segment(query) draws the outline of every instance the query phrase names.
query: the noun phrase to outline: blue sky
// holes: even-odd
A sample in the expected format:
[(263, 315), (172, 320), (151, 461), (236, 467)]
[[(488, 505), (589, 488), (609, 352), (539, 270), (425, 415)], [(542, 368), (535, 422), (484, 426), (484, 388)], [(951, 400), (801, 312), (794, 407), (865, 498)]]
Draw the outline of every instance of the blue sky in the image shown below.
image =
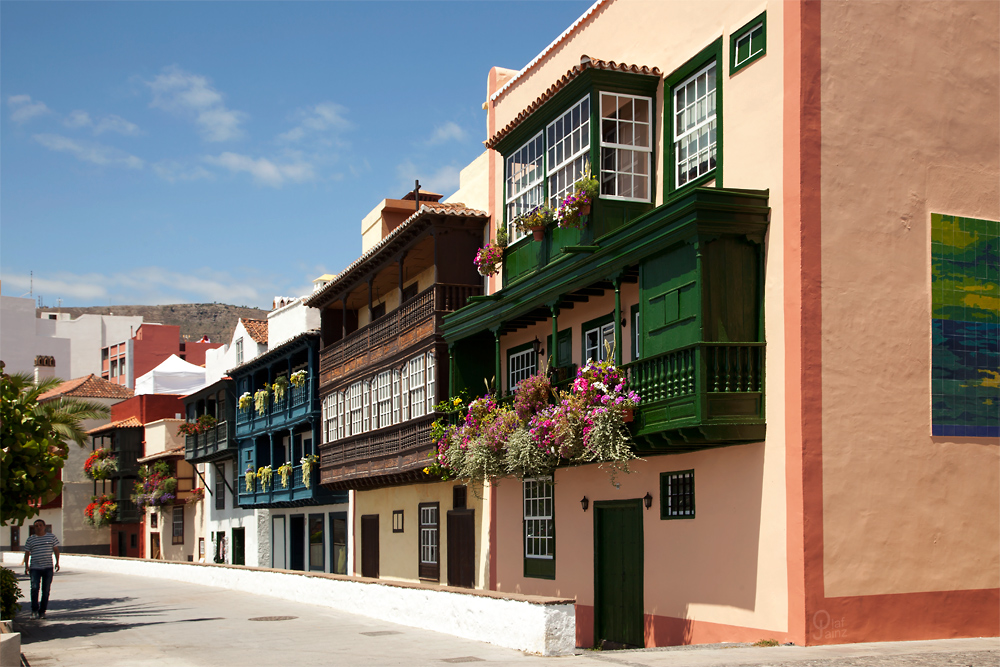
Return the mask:
[(458, 187), (458, 172), (484, 149), (486, 78), (492, 65), (521, 69), (592, 4), (570, 0), (557, 2), (109, 2), (37, 3), (4, 1), (0, 6), (0, 270), (3, 295), (26, 295), (29, 272), (34, 271), (34, 294), (52, 306), (146, 304), (214, 301), (270, 308), (272, 296), (305, 294), (316, 275), (337, 272), (360, 254), (360, 221), (382, 198), (403, 196), (418, 177), (425, 188), (449, 195)]

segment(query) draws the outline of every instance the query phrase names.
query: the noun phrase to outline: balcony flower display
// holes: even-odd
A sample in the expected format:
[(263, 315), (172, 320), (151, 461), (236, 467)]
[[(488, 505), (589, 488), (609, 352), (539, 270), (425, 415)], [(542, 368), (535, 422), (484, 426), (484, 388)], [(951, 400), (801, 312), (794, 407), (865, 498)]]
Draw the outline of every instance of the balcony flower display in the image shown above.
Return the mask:
[(92, 496), (91, 501), (86, 507), (84, 511), (86, 524), (94, 528), (101, 528), (108, 525), (117, 518), (117, 511), (118, 507), (113, 498), (107, 495), (103, 494), (98, 496)]
[(186, 500), (187, 504), (192, 504), (198, 502), (203, 501), (205, 497), (205, 488), (203, 487), (193, 488), (189, 496)]
[(217, 419), (213, 416), (205, 414), (198, 417), (196, 422), (185, 422), (179, 425), (177, 435), (197, 435), (208, 431), (215, 427), (217, 423)]
[(556, 212), (556, 217), (560, 228), (581, 228), (585, 226), (584, 217), (589, 215), (593, 201), (598, 196), (599, 184), (597, 180), (591, 176), (588, 170), (574, 185), (573, 190), (562, 201)]
[(275, 404), (276, 404), (284, 400), (289, 384), (289, 378), (283, 375), (276, 378), (274, 382), (271, 386)]
[(250, 493), (254, 492), (255, 486), (255, 472), (252, 465), (248, 465), (248, 466), (245, 472), (245, 484), (246, 492)]
[(437, 445), (433, 463), (424, 470), (426, 474), (439, 476), (445, 479), (456, 477), (474, 481), (495, 481), (507, 475), (514, 475), (521, 478), (549, 474), (558, 465), (577, 465), (594, 462), (608, 468), (612, 483), (619, 472), (629, 473), (628, 462), (637, 458), (632, 450), (631, 437), (625, 424), (625, 415), (640, 403), (640, 396), (627, 388), (623, 373), (610, 361), (588, 364), (578, 372), (575, 380), (568, 389), (552, 390), (545, 368), (535, 376), (521, 382), (516, 389), (513, 409), (499, 404), (489, 395), (471, 402), (462, 423), (448, 426), (436, 421), (432, 435)]
[(96, 480), (108, 479), (118, 472), (118, 463), (117, 458), (108, 448), (99, 448), (92, 453), (84, 463), (84, 472), (87, 477)]
[(267, 410), (268, 400), (270, 395), (267, 388), (263, 388), (254, 393), (254, 404), (258, 415), (264, 415)]
[(313, 454), (302, 457), (300, 461), (302, 468), (303, 482), (307, 489), (311, 487), (311, 472), (313, 468), (318, 461), (317, 455)]
[(304, 369), (293, 372), (289, 378), (291, 385), (297, 388), (305, 386), (308, 375), (308, 371)]
[(556, 219), (555, 212), (551, 207), (545, 205), (541, 206), (537, 206), (514, 220), (513, 225), (523, 233), (532, 232), (535, 240), (538, 241), (543, 240), (545, 228)]
[(256, 474), (257, 478), (261, 484), (261, 492), (267, 492), (269, 486), (271, 485), (273, 476), (273, 471), (270, 465), (259, 467)]
[(135, 483), (134, 491), (130, 499), (141, 509), (147, 507), (156, 507), (164, 505), (173, 505), (177, 499), (176, 491), (177, 487), (177, 478), (170, 476), (170, 468), (165, 461), (158, 461), (151, 466), (142, 465), (138, 471), (139, 481)]
[(246, 410), (250, 409), (253, 404), (253, 397), (249, 392), (245, 392), (238, 398), (238, 408), (241, 410)]
[(289, 478), (293, 470), (293, 468), (290, 462), (286, 462), (278, 467), (277, 471), (280, 476), (281, 482), (283, 488), (288, 488)]
[(491, 242), (478, 250), (474, 259), (474, 263), (479, 274), (483, 276), (489, 276), (497, 274), (500, 269), (500, 265), (502, 261), (504, 249), (497, 244)]

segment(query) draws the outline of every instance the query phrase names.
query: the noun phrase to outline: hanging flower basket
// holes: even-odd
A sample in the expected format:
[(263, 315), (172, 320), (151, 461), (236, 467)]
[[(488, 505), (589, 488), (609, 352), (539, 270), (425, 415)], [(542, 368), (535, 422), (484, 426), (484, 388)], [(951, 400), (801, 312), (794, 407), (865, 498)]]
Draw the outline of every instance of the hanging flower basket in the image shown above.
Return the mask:
[(261, 484), (261, 492), (267, 492), (269, 486), (271, 485), (273, 476), (273, 471), (270, 465), (258, 468), (257, 473), (257, 478)]
[(118, 472), (118, 463), (117, 458), (108, 448), (101, 448), (94, 451), (88, 458), (84, 464), (84, 469), (85, 475), (91, 479), (98, 480), (108, 479)]
[(248, 465), (248, 466), (245, 472), (245, 487), (247, 493), (253, 493), (255, 489), (255, 473), (252, 466)]
[(496, 243), (491, 243), (479, 249), (474, 260), (478, 273), (484, 277), (494, 275), (499, 272), (503, 256), (503, 248)]
[(190, 504), (196, 503), (204, 500), (205, 496), (205, 490), (203, 487), (199, 487), (192, 490), (189, 496), (186, 500), (187, 503)]
[(543, 240), (545, 228), (557, 218), (555, 212), (550, 206), (537, 206), (518, 218), (514, 220), (514, 226), (523, 233), (532, 232), (535, 240)]
[(140, 509), (165, 505), (174, 505), (177, 501), (177, 479), (170, 476), (170, 467), (163, 461), (157, 461), (152, 467), (145, 465), (141, 466), (138, 471), (139, 481), (135, 483), (131, 499)]
[(302, 467), (303, 482), (307, 489), (311, 487), (311, 472), (314, 466), (318, 461), (318, 457), (314, 454), (300, 458), (300, 463)]
[(266, 413), (268, 404), (269, 394), (268, 390), (265, 388), (257, 391), (254, 395), (254, 403), (257, 413), (262, 416)]
[(284, 400), (289, 384), (289, 379), (285, 376), (279, 376), (271, 386), (274, 397), (274, 402), (276, 404)]
[(84, 511), (86, 524), (96, 529), (107, 526), (117, 518), (117, 511), (118, 507), (113, 498), (107, 495), (103, 494), (98, 496), (92, 496), (91, 502), (87, 505)]
[(238, 398), (238, 408), (241, 410), (246, 410), (250, 409), (253, 405), (253, 397), (249, 392), (245, 392)]
[(283, 488), (288, 488), (289, 482), (289, 477), (293, 471), (293, 468), (290, 462), (286, 462), (277, 469), (278, 474), (280, 475), (281, 483)]
[(292, 386), (299, 388), (304, 387), (308, 376), (307, 370), (303, 369), (291, 374), (289, 379)]
[(599, 187), (598, 181), (586, 173), (583, 178), (575, 182), (573, 191), (564, 198), (556, 213), (556, 217), (560, 228), (581, 228), (585, 226), (584, 218), (590, 214), (592, 203), (598, 195)]

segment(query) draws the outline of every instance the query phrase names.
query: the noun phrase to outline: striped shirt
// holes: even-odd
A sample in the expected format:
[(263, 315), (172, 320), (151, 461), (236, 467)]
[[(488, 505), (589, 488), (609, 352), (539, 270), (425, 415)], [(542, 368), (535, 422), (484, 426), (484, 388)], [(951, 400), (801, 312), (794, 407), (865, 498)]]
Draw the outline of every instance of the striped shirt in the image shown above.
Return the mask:
[(30, 559), (29, 563), (30, 569), (48, 569), (53, 568), (53, 548), (59, 545), (58, 539), (52, 533), (47, 533), (41, 536), (31, 534), (24, 543), (24, 551), (30, 553)]

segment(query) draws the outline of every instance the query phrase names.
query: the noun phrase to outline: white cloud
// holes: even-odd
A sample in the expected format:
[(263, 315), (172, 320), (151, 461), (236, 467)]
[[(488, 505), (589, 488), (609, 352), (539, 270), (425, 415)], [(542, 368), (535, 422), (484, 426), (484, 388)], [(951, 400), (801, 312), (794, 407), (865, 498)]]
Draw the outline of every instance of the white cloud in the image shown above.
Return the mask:
[(152, 80), (145, 82), (153, 92), (153, 99), (150, 106), (162, 109), (172, 113), (194, 118), (205, 140), (215, 142), (226, 141), (239, 138), (243, 135), (241, 125), (249, 116), (243, 112), (229, 109), (225, 106), (222, 94), (212, 87), (206, 77), (186, 72), (175, 66), (165, 67), (162, 73)]
[(458, 189), (460, 169), (453, 166), (444, 166), (431, 173), (420, 169), (410, 161), (406, 161), (397, 166), (397, 174), (400, 183), (399, 187), (404, 191), (412, 190), (414, 180), (419, 178), (422, 190), (434, 192), (448, 196)]
[(12, 121), (19, 123), (23, 123), (37, 116), (51, 113), (48, 107), (41, 101), (32, 101), (31, 95), (19, 95), (9, 96), (7, 101), (11, 111), (10, 117)]
[(190, 166), (171, 160), (164, 160), (151, 165), (154, 172), (161, 178), (169, 182), (203, 180), (212, 180), (216, 177), (212, 172), (199, 165)]
[(234, 173), (245, 172), (251, 174), (255, 182), (273, 187), (280, 187), (286, 182), (302, 182), (315, 179), (313, 165), (296, 156), (292, 161), (280, 164), (266, 158), (253, 158), (249, 156), (230, 152), (225, 152), (217, 156), (207, 156), (203, 159), (209, 164), (227, 169)]
[(118, 149), (100, 144), (80, 142), (60, 135), (50, 134), (38, 134), (32, 136), (36, 141), (50, 150), (72, 154), (78, 159), (82, 161), (104, 166), (122, 166), (134, 169), (141, 169), (144, 164), (143, 160)]
[[(33, 289), (36, 294), (43, 294), (49, 303), (59, 299), (84, 305), (103, 305), (108, 303), (157, 305), (190, 302), (218, 302), (236, 305), (268, 306), (275, 294), (287, 293), (291, 282), (303, 282), (299, 276), (290, 281), (248, 271), (241, 275), (205, 268), (181, 272), (154, 266), (135, 268), (108, 274), (58, 271), (46, 274), (35, 271), (33, 278)], [(1, 278), (4, 286), (19, 294), (28, 291), (31, 286), (32, 277), (26, 274), (4, 273)]]
[(141, 134), (140, 127), (116, 115), (110, 115), (96, 121), (84, 110), (75, 110), (67, 115), (63, 122), (66, 127), (74, 128), (91, 127), (94, 135), (99, 135), (110, 130), (126, 136), (136, 136)]
[(345, 118), (347, 111), (346, 107), (333, 102), (325, 102), (299, 110), (293, 116), (299, 123), (296, 127), (278, 136), (279, 141), (296, 142), (301, 140), (308, 135), (322, 133), (330, 131), (343, 131), (351, 128), (352, 124)]
[(452, 141), (462, 141), (466, 139), (468, 133), (457, 124), (449, 120), (443, 125), (437, 127), (430, 138), (426, 142), (427, 145), (435, 145)]

